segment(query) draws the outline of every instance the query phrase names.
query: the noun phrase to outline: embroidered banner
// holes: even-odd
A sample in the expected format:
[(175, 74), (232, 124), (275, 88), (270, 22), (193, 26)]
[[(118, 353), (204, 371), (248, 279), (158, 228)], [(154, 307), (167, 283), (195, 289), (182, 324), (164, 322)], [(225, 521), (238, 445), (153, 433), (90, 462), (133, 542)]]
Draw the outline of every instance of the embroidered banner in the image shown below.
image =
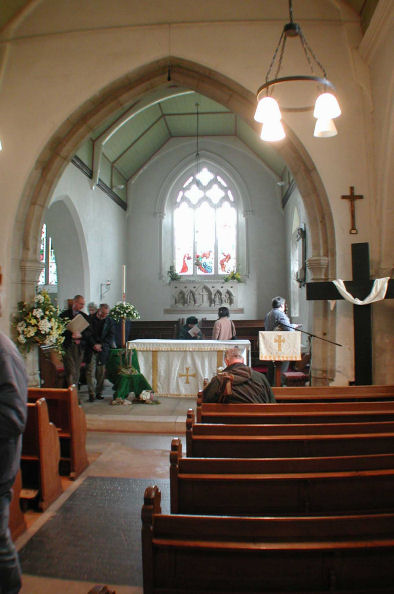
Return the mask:
[(288, 331), (281, 332), (277, 331), (261, 331), (259, 334), (259, 342), (260, 360), (282, 361), (301, 360), (301, 333)]

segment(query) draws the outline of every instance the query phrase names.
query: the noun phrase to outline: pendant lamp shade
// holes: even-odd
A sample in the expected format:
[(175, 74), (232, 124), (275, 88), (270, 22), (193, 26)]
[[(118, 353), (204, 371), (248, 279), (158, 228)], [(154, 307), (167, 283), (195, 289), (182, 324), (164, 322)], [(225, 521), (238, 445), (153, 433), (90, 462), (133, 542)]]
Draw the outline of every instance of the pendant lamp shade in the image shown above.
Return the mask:
[(315, 103), (314, 113), (314, 117), (318, 119), (322, 118), (327, 119), (333, 119), (339, 117), (341, 114), (341, 110), (338, 102), (335, 96), (331, 93), (325, 92), (318, 96)]
[(328, 119), (321, 118), (317, 119), (314, 131), (314, 136), (320, 138), (325, 138), (332, 137), (337, 135), (337, 130), (333, 119)]
[(268, 122), (263, 123), (262, 129), (260, 137), (263, 141), (273, 142), (281, 140), (285, 137), (285, 132), (282, 124), (280, 120), (273, 120)]
[(264, 123), (271, 121), (281, 121), (281, 113), (277, 102), (273, 97), (265, 96), (259, 100), (254, 118), (257, 122)]

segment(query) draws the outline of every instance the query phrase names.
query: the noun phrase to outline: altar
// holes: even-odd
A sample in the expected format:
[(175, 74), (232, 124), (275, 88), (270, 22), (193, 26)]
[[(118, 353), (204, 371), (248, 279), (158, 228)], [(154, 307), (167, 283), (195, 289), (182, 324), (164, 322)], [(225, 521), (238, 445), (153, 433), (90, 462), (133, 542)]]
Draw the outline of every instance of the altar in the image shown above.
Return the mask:
[(217, 372), (217, 367), (224, 367), (224, 351), (237, 345), (246, 365), (250, 365), (251, 359), (251, 345), (249, 340), (214, 341), (210, 340), (176, 340), (142, 339), (127, 342), (127, 348), (130, 355), (135, 348), (137, 353), (141, 372), (152, 386), (154, 392), (160, 396), (170, 396), (175, 397), (186, 396), (195, 397), (202, 388), (204, 378), (211, 379)]

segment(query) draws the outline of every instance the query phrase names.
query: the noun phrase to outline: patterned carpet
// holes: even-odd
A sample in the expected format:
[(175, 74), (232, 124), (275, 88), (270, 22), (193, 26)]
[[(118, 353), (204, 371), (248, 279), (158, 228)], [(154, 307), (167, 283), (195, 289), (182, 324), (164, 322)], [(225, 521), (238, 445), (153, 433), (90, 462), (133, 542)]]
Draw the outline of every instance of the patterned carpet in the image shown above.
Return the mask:
[(155, 484), (162, 490), (162, 513), (169, 513), (169, 481), (162, 479), (136, 479), (88, 477), (63, 505), (51, 520), (50, 518), (19, 552), (23, 573), (70, 580), (80, 580), (119, 585), (142, 586), (141, 536), (141, 512), (144, 491), (147, 486)]

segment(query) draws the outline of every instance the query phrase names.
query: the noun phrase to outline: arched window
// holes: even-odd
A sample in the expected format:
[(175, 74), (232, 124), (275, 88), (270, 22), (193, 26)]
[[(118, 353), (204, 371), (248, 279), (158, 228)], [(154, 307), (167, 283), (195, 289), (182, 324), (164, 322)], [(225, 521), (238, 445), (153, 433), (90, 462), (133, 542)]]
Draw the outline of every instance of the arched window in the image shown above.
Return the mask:
[(56, 287), (58, 283), (57, 280), (57, 268), (55, 256), (51, 237), (48, 236), (46, 223), (42, 227), (40, 247), (40, 261), (44, 266), (40, 274), (38, 285), (40, 287), (47, 286)]
[(178, 192), (173, 212), (173, 228), (175, 271), (182, 276), (191, 275), (203, 276), (212, 275), (226, 275), (237, 269), (237, 210), (233, 194), (227, 181), (206, 166), (197, 174), (189, 176), (184, 182)]

